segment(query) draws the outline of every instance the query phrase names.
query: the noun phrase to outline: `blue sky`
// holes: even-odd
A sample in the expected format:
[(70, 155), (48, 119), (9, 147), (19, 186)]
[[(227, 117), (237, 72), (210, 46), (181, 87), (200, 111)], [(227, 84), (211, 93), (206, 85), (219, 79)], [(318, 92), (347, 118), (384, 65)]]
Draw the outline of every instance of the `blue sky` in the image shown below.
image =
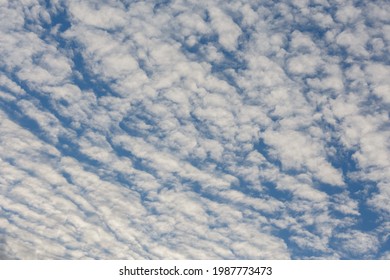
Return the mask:
[(0, 1), (0, 257), (12, 259), (390, 259), (390, 80), (389, 50), (390, 46), (390, 6), (388, 1), (309, 0), (273, 1), (130, 1), (108, 0), (100, 1), (62, 0), (50, 1)]

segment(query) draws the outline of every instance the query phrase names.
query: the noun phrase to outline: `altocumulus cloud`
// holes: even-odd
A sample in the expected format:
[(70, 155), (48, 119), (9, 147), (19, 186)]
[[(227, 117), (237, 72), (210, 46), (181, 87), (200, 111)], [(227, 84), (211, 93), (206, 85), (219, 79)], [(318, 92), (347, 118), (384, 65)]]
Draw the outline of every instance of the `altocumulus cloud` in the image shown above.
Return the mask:
[(390, 81), (390, 26), (390, 5), (387, 1), (318, 0), (304, 1), (124, 1), (39, 0), (4, 1), (0, 2), (0, 173), (0, 258), (22, 259), (387, 259), (390, 254)]

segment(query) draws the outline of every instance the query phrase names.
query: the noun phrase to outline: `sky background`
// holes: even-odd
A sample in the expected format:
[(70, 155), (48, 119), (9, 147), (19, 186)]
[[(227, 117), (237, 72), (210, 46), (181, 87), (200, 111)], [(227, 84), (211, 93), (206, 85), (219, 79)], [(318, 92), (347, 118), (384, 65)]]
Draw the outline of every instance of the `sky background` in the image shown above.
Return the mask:
[(311, 0), (271, 1), (128, 1), (122, 0), (80, 1), (0, 0), (0, 258), (5, 259), (390, 259), (390, 1)]

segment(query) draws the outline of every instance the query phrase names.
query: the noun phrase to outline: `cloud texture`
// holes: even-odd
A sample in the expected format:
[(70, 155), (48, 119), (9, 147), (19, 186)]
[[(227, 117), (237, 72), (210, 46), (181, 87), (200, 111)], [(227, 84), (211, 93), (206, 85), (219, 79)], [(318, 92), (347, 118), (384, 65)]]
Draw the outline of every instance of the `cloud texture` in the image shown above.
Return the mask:
[(0, 258), (23, 259), (369, 259), (390, 258), (390, 59), (390, 4), (386, 1), (313, 0), (269, 1), (124, 1), (38, 0), (4, 1), (0, 2), (0, 169)]

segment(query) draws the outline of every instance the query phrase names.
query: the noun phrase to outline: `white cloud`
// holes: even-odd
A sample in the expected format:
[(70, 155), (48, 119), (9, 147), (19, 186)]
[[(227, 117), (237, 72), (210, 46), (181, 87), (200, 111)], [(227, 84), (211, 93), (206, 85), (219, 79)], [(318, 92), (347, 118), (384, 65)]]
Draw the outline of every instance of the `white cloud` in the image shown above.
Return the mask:
[(388, 78), (390, 74), (390, 67), (386, 65), (380, 64), (369, 64), (365, 69), (365, 71), (368, 77), (368, 81), (370, 82), (370, 88), (373, 92), (373, 93), (379, 97), (386, 103), (390, 103), (390, 83), (388, 80)]
[(347, 48), (351, 55), (367, 57), (368, 53), (366, 49), (366, 44), (369, 37), (367, 33), (365, 25), (361, 24), (359, 24), (352, 30), (348, 28), (343, 31), (339, 34), (337, 35), (336, 39), (336, 43), (343, 47)]
[(336, 18), (341, 22), (345, 24), (348, 23), (353, 23), (359, 17), (361, 13), (360, 9), (355, 7), (352, 5), (346, 5), (337, 10), (336, 14)]
[(217, 7), (214, 6), (207, 9), (210, 14), (211, 20), (211, 24), (218, 34), (218, 39), (220, 44), (225, 48), (230, 51), (236, 50), (237, 44), (237, 40), (241, 33), (240, 27), (236, 25), (232, 19), (221, 10)]
[(69, 4), (69, 10), (72, 15), (79, 21), (83, 24), (85, 24), (104, 29), (108, 29), (121, 27), (125, 24), (126, 20), (125, 19), (126, 15), (124, 11), (117, 7), (113, 7), (109, 5), (92, 3), (88, 3), (91, 1), (71, 1)]
[(294, 74), (314, 74), (317, 70), (321, 63), (317, 56), (301, 55), (300, 56), (292, 57), (288, 62), (288, 70)]
[(353, 230), (345, 233), (338, 234), (338, 238), (340, 238), (340, 246), (345, 250), (345, 254), (353, 257), (357, 255), (361, 256), (364, 258), (370, 258), (372, 253), (376, 251), (378, 247), (378, 242), (377, 238), (373, 235)]
[(291, 39), (290, 44), (291, 48), (297, 51), (302, 52), (309, 52), (316, 51), (317, 49), (316, 45), (308, 35), (296, 30), (291, 35)]
[(305, 168), (314, 173), (315, 177), (321, 181), (333, 185), (344, 185), (341, 174), (328, 163), (324, 157), (324, 151), (321, 152), (321, 147), (319, 144), (320, 139), (312, 139), (299, 132), (285, 130), (287, 131), (266, 131), (263, 136), (266, 143), (267, 144), (274, 148), (273, 153), (279, 157), (284, 168), (288, 169), (303, 170)]

